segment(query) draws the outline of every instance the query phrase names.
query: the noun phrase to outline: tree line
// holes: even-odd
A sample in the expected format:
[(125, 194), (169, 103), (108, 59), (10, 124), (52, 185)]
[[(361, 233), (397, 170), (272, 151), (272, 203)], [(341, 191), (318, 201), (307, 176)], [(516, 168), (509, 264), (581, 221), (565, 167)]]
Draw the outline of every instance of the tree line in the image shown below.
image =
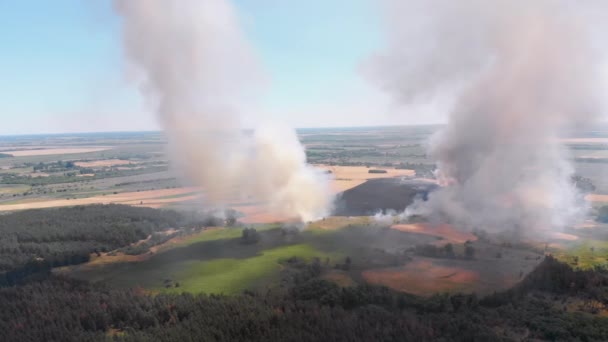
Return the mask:
[(561, 295), (586, 296), (594, 286), (606, 290), (606, 276), (595, 272), (577, 272), (549, 257), (514, 290), (480, 299), (474, 294), (440, 294), (427, 298), (396, 292), (384, 287), (367, 285), (340, 287), (319, 277), (319, 263), (304, 264), (296, 259), (285, 263), (290, 273), (299, 272), (301, 276), (284, 288), (277, 288), (260, 293), (247, 291), (237, 296), (177, 294), (148, 295), (138, 289), (120, 290), (55, 276), (43, 281), (16, 287), (0, 289), (0, 328), (4, 341), (249, 341), (509, 341), (516, 340), (603, 341), (608, 340), (608, 318), (584, 313), (564, 311), (553, 303)]
[(53, 267), (83, 263), (89, 260), (91, 253), (103, 253), (128, 245), (153, 235), (155, 240), (162, 240), (162, 236), (153, 234), (169, 228), (175, 228), (206, 223), (194, 215), (181, 214), (175, 211), (141, 208), (122, 205), (94, 205), (63, 208), (27, 210), (0, 216), (0, 285), (11, 285), (30, 275), (47, 272)]

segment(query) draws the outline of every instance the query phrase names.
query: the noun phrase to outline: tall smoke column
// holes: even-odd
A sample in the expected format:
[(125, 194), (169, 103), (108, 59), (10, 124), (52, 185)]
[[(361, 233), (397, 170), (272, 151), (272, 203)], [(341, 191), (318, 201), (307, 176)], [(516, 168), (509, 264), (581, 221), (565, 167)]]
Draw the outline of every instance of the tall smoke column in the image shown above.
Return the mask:
[(569, 223), (584, 211), (584, 205), (570, 179), (573, 169), (558, 138), (560, 129), (591, 118), (597, 109), (598, 61), (591, 40), (593, 30), (599, 27), (587, 14), (606, 6), (601, 2), (571, 2), (556, 0), (519, 1), (507, 0), (486, 1), (480, 0), (447, 1), (437, 0), (392, 0), (385, 2), (389, 35), (389, 46), (386, 52), (374, 56), (367, 70), (371, 79), (402, 103), (417, 103), (431, 100), (438, 95), (453, 94), (453, 105), (449, 113), (447, 126), (431, 139), (430, 154), (438, 163), (437, 177), (444, 187), (432, 194), (427, 202), (417, 203), (405, 211), (446, 219), (462, 227), (503, 231), (512, 229), (530, 231), (557, 229)]
[[(175, 1), (153, 0), (116, 0), (114, 4), (117, 12), (123, 19), (124, 44), (126, 53), (142, 76), (141, 90), (149, 104), (155, 108), (169, 137), (170, 147), (176, 162), (195, 183), (204, 189), (207, 199), (217, 205), (226, 205), (237, 197), (257, 200), (265, 204), (272, 212), (306, 221), (320, 217), (328, 211), (332, 200), (325, 175), (306, 164), (305, 153), (294, 131), (284, 127), (272, 125), (263, 126), (251, 135), (244, 134), (241, 112), (248, 102), (251, 93), (262, 84), (263, 76), (255, 57), (241, 31), (234, 7), (226, 0), (185, 0)], [(250, 115), (248, 121), (256, 121)]]

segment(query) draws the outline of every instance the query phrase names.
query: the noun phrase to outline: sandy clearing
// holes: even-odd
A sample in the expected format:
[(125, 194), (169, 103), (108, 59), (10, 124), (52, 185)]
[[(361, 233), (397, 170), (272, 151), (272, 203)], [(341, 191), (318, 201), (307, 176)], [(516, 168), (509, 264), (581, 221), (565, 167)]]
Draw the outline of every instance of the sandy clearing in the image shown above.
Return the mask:
[[(35, 209), (70, 206), (94, 204), (108, 204), (112, 203), (121, 204), (135, 204), (139, 205), (143, 201), (143, 206), (150, 206), (169, 203), (178, 202), (194, 199), (201, 195), (193, 195), (185, 196), (188, 194), (199, 191), (199, 188), (188, 187), (181, 188), (154, 190), (135, 192), (129, 192), (109, 195), (67, 200), (68, 199), (46, 200), (33, 202), (14, 204), (0, 205), (0, 211), (9, 211), (31, 209)], [(176, 196), (173, 198), (163, 198), (161, 197)]]
[(369, 173), (369, 170), (378, 168), (368, 168), (365, 166), (334, 166), (319, 164), (321, 165), (313, 165), (322, 170), (328, 170), (332, 172), (331, 190), (335, 193), (339, 193), (362, 184), (369, 179), (384, 178), (407, 177), (411, 177), (415, 176), (415, 171), (406, 169), (379, 168), (387, 171), (387, 173)]
[(400, 268), (392, 268), (363, 271), (362, 276), (368, 282), (374, 284), (383, 285), (396, 290), (423, 296), (441, 292), (456, 291), (466, 288), (473, 288), (480, 278), (477, 272), (456, 267), (451, 267), (436, 265), (431, 261), (427, 260), (415, 260)]
[(16, 157), (32, 156), (51, 155), (68, 154), (85, 153), (102, 151), (111, 149), (113, 147), (93, 147), (89, 148), (53, 148), (43, 149), (21, 150), (16, 151), (12, 150), (2, 151), (2, 153), (10, 154)]
[(391, 226), (391, 229), (395, 229), (400, 231), (416, 233), (433, 236), (440, 237), (455, 243), (463, 243), (468, 240), (473, 241), (477, 240), (477, 237), (471, 233), (459, 231), (449, 224), (441, 224), (435, 225), (428, 223), (417, 223), (415, 224), (399, 224)]
[(117, 165), (122, 165), (139, 164), (139, 162), (135, 161), (124, 160), (116, 159), (109, 159), (105, 160), (85, 161), (79, 162), (75, 162), (75, 166), (76, 165), (80, 167), (85, 167), (89, 168), (94, 167), (109, 167)]

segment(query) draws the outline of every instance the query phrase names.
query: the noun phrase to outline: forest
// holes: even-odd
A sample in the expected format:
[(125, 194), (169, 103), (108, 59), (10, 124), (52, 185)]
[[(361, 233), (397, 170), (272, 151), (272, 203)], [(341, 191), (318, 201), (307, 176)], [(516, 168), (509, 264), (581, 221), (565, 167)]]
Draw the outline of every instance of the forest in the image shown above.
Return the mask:
[(261, 293), (248, 291), (236, 296), (173, 294), (148, 295), (137, 289), (119, 290), (54, 276), (44, 281), (36, 281), (20, 286), (0, 289), (0, 331), (5, 332), (4, 341), (229, 341), (510, 341), (514, 340), (603, 341), (608, 340), (608, 318), (581, 312), (570, 312), (557, 304), (567, 296), (607, 303), (608, 276), (592, 271), (575, 271), (549, 256), (520, 285), (509, 291), (484, 298), (461, 294), (439, 294), (429, 298), (422, 298), (376, 286), (364, 285), (342, 288), (317, 277), (322, 271), (318, 263), (290, 262), (284, 276), (291, 279), (281, 287)]
[[(204, 226), (209, 219), (197, 214), (117, 205), (94, 205), (52, 209), (24, 211), (0, 216), (0, 247), (3, 272), (0, 287), (0, 330), (3, 341), (335, 341), (509, 341), (517, 340), (608, 341), (608, 318), (605, 314), (608, 303), (608, 273), (601, 270), (575, 270), (549, 255), (513, 289), (480, 298), (474, 294), (455, 294), (439, 293), (430, 297), (420, 297), (379, 286), (364, 284), (342, 287), (325, 279), (324, 275), (336, 268), (315, 258), (308, 261), (294, 257), (281, 260), (280, 282), (274, 287), (244, 291), (232, 296), (183, 293), (151, 293), (140, 288), (116, 288), (104, 283), (90, 283), (50, 272), (51, 267), (86, 262), (90, 254), (119, 249), (150, 236), (163, 240), (158, 233), (168, 228)], [(241, 244), (254, 244), (261, 236), (254, 228), (242, 229)], [(450, 247), (435, 252), (456, 258)], [(351, 261), (348, 257), (339, 269), (349, 269)], [(428, 248), (420, 247), (423, 254)]]
[(174, 211), (132, 207), (123, 205), (94, 205), (40, 210), (27, 210), (0, 216), (0, 285), (12, 285), (33, 274), (41, 275), (48, 272), (52, 267), (88, 262), (91, 253), (102, 253), (126, 246), (146, 238), (156, 232), (172, 228), (204, 224), (195, 214), (182, 214)]

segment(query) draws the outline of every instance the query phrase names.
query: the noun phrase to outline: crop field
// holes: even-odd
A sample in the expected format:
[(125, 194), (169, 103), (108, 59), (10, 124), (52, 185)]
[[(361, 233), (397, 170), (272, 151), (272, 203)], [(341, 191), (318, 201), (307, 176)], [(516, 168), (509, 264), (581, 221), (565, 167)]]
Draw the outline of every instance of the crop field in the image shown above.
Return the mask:
[(4, 204), (0, 205), (0, 211), (9, 211), (31, 209), (36, 209), (58, 207), (93, 204), (123, 204), (152, 207), (159, 207), (166, 203), (195, 200), (199, 198), (198, 192), (193, 192), (194, 188), (177, 188), (175, 189), (167, 189), (120, 193), (104, 196), (97, 196), (72, 199), (42, 200), (29, 200), (24, 202), (12, 204)]
[(52, 148), (44, 149), (46, 148), (34, 149), (12, 150), (8, 150), (2, 151), (2, 153), (9, 154), (15, 157), (41, 156), (52, 155), (78, 154), (84, 153), (104, 151), (110, 149), (110, 147), (101, 147), (79, 148), (73, 147), (75, 148)]
[[(332, 181), (331, 185), (332, 189), (336, 194), (362, 184), (370, 179), (384, 178), (412, 177), (416, 175), (414, 170), (388, 168), (369, 168), (365, 166), (316, 165), (321, 169), (329, 171), (332, 173)], [(370, 173), (369, 171), (374, 169), (386, 171), (386, 173)]]

